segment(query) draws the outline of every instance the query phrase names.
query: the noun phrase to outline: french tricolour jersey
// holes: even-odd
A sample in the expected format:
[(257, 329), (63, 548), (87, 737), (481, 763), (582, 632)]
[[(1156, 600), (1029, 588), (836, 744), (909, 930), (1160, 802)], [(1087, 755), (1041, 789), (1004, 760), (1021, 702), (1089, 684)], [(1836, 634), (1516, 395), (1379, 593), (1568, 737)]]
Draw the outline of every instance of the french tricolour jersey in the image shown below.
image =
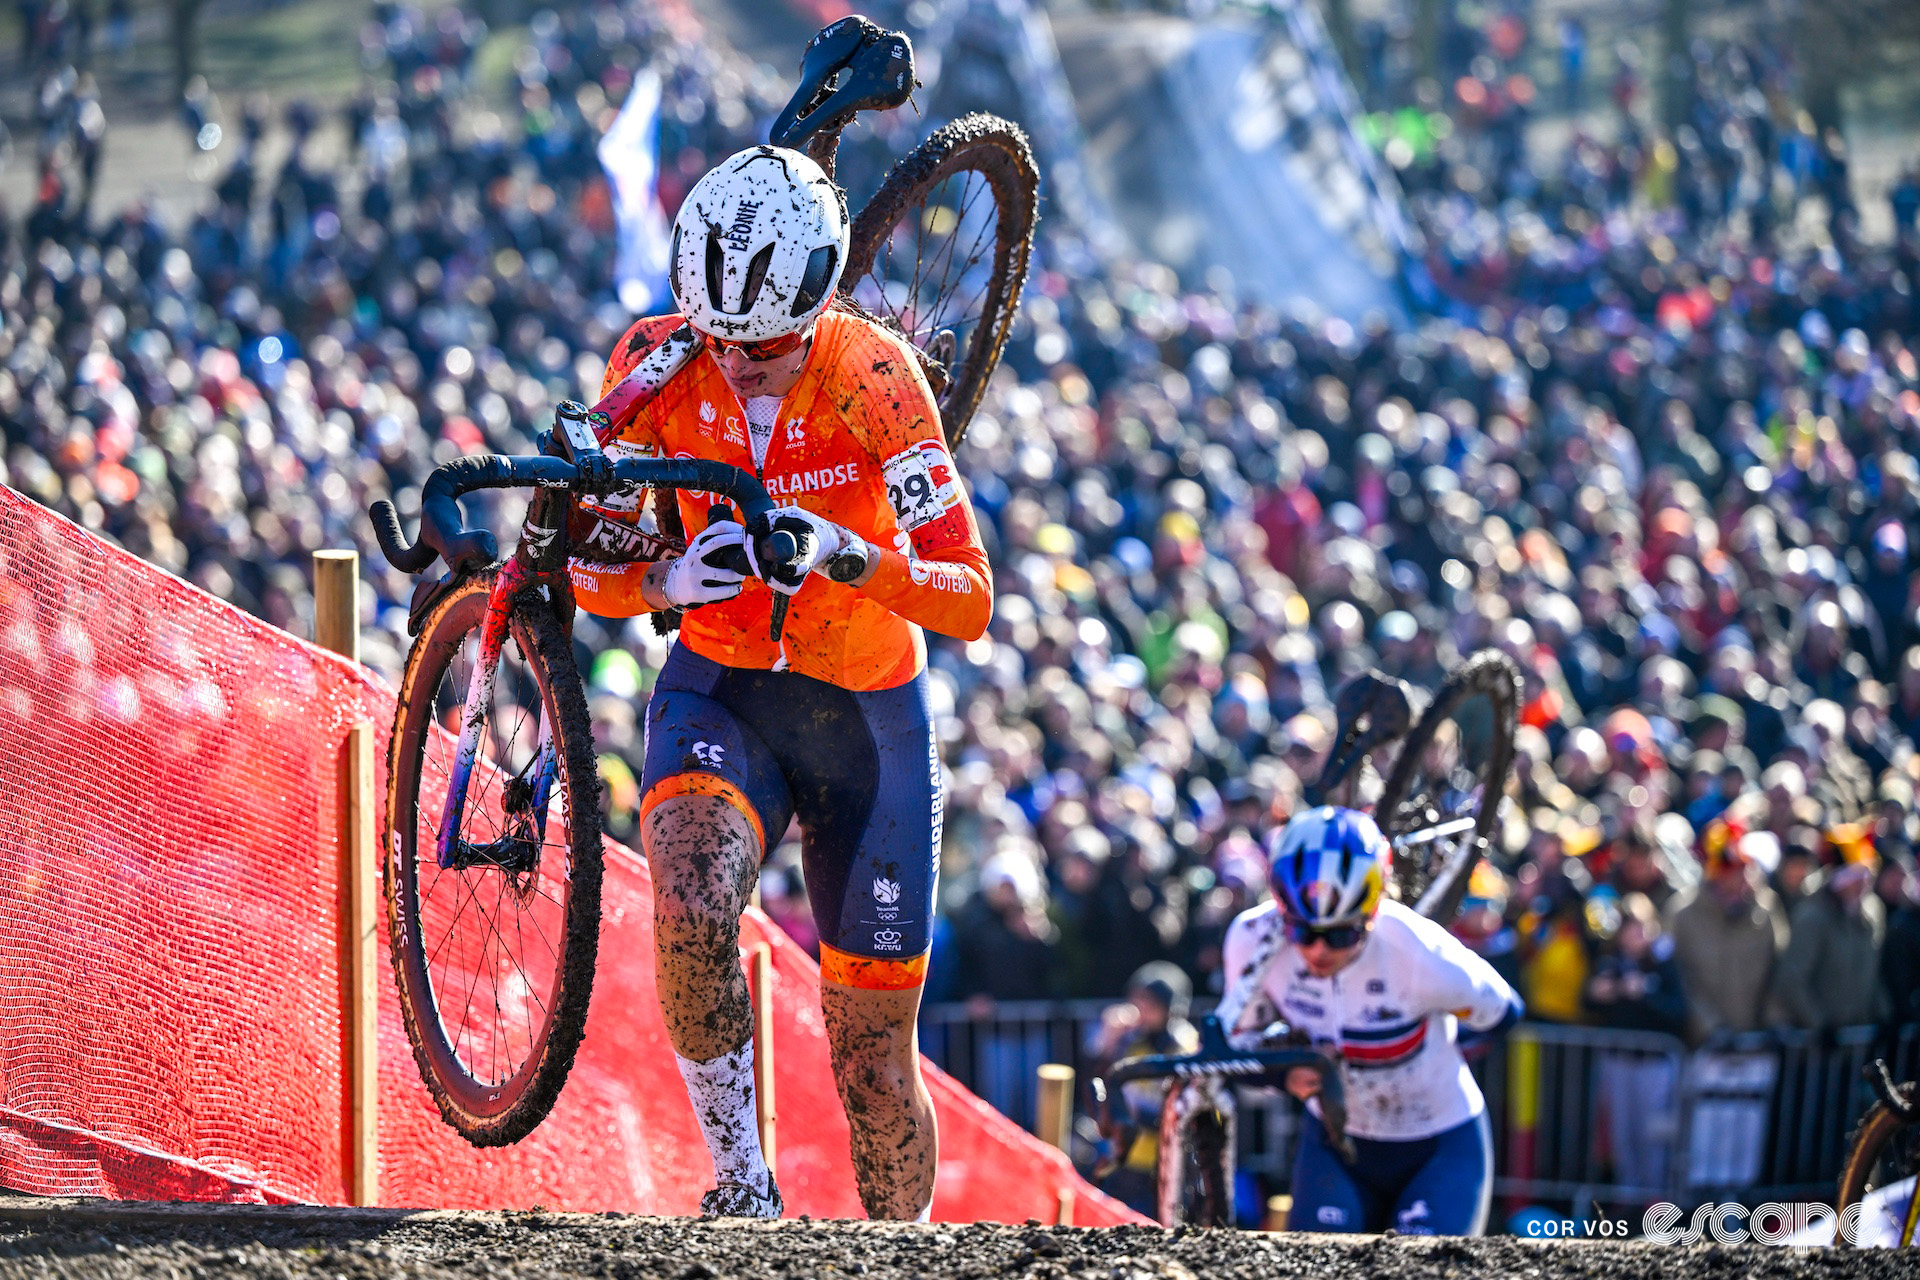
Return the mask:
[[(1257, 1029), (1279, 1018), (1341, 1058), (1350, 1135), (1378, 1140), (1405, 1141), (1432, 1136), (1481, 1115), (1486, 1104), (1456, 1044), (1458, 1021), (1479, 1032), (1491, 1029), (1522, 1006), (1518, 995), (1487, 963), (1442, 928), (1392, 899), (1383, 901), (1365, 947), (1348, 967), (1327, 979), (1311, 976), (1295, 947), (1283, 940), (1236, 1026)], [(1223, 947), (1228, 983), (1259, 977), (1249, 972), (1280, 933), (1283, 919), (1270, 901), (1238, 916), (1230, 927)]]

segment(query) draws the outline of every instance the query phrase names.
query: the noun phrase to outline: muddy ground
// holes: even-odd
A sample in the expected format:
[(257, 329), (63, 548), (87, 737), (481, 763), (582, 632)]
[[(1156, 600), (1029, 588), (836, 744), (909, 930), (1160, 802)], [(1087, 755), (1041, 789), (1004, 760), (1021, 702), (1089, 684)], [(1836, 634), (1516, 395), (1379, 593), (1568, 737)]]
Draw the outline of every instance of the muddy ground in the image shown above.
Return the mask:
[(1611, 1243), (1535, 1244), (1508, 1238), (1450, 1240), (1270, 1235), (1230, 1231), (1171, 1232), (1141, 1227), (1086, 1229), (993, 1225), (921, 1226), (797, 1220), (770, 1224), (716, 1223), (622, 1215), (143, 1206), (17, 1200), (0, 1200), (0, 1276), (262, 1276), (306, 1280), (357, 1280), (361, 1277), (526, 1277), (602, 1277), (675, 1280), (784, 1280), (814, 1277), (1090, 1280), (1280, 1280), (1295, 1276), (1326, 1280), (1543, 1280), (1672, 1276), (1695, 1280), (1808, 1280), (1911, 1277), (1918, 1273), (1912, 1252), (1773, 1249), (1755, 1245), (1684, 1248)]

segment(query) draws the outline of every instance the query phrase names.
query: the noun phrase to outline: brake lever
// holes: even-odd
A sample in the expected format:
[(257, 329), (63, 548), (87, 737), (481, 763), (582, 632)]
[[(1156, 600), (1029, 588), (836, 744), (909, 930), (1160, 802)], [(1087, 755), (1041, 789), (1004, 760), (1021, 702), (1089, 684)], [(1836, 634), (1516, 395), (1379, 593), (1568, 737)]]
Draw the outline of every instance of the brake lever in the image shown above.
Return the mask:
[(1104, 1150), (1099, 1153), (1093, 1172), (1095, 1183), (1103, 1180), (1118, 1167), (1132, 1143), (1133, 1117), (1120, 1089), (1108, 1090), (1104, 1078), (1096, 1076), (1089, 1081), (1096, 1123)]
[[(745, 575), (752, 575), (754, 559), (761, 564), (789, 564), (799, 555), (799, 546), (792, 534), (784, 530), (774, 530), (764, 516), (749, 524), (747, 535), (755, 540), (755, 556), (750, 558), (744, 547), (734, 549), (721, 561), (725, 566)], [(775, 589), (770, 615), (770, 640), (776, 644), (781, 641), (790, 604), (790, 596)], [(708, 511), (708, 525), (735, 519), (733, 511), (723, 504), (714, 504)]]

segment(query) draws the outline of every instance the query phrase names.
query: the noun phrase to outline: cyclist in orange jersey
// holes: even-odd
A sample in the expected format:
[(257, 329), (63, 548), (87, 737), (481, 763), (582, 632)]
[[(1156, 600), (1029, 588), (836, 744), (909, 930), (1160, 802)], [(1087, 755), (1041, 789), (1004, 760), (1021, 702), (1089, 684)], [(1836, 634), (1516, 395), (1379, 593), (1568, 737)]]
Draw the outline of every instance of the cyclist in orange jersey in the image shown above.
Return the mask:
[[(799, 819), (804, 871), (822, 943), (822, 1004), (862, 1202), (871, 1217), (926, 1218), (932, 1201), (938, 1139), (916, 1049), (916, 1021), (927, 960), (942, 809), (939, 757), (930, 719), (921, 626), (970, 640), (985, 632), (993, 602), (987, 559), (916, 357), (898, 338), (869, 320), (829, 309), (848, 249), (844, 198), (815, 164), (795, 151), (758, 146), (726, 160), (692, 189), (676, 219), (670, 281), (682, 314), (639, 321), (614, 350), (603, 396), (689, 325), (704, 345), (642, 408), (616, 416), (610, 456), (702, 457), (753, 469), (782, 505), (773, 518), (800, 539), (802, 560), (790, 577), (740, 572), (741, 548), (752, 550), (735, 513), (710, 511), (708, 495), (682, 494), (675, 513), (688, 536), (683, 554), (620, 563), (593, 558), (624, 543), (642, 558), (659, 547), (634, 529), (638, 510), (600, 510), (579, 538), (571, 575), (581, 607), (611, 618), (678, 607), (685, 617), (647, 709), (641, 831), (655, 880), (656, 968), (665, 1021), (717, 1173), (701, 1208), (711, 1215), (777, 1217), (783, 1205), (755, 1129), (750, 1004), (737, 950), (739, 919), (767, 848)], [(781, 641), (768, 638), (775, 592), (790, 600)]]

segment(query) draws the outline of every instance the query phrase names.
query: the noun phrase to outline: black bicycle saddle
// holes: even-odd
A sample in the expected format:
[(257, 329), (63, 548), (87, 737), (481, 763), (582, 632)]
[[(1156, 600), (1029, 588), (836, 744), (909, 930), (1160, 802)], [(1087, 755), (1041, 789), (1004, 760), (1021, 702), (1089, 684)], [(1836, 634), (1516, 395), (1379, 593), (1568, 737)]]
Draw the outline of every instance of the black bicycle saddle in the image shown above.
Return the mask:
[(1413, 722), (1413, 698), (1411, 685), (1370, 669), (1352, 678), (1334, 694), (1339, 735), (1317, 781), (1305, 790), (1309, 804), (1327, 803), (1327, 796), (1344, 781), (1370, 752), (1407, 734)]
[(911, 43), (904, 33), (889, 31), (856, 14), (839, 20), (820, 31), (809, 43), (803, 56), (799, 86), (773, 125), (769, 138), (773, 145), (798, 149), (817, 134), (844, 126), (860, 111), (892, 109), (906, 103), (916, 86)]

